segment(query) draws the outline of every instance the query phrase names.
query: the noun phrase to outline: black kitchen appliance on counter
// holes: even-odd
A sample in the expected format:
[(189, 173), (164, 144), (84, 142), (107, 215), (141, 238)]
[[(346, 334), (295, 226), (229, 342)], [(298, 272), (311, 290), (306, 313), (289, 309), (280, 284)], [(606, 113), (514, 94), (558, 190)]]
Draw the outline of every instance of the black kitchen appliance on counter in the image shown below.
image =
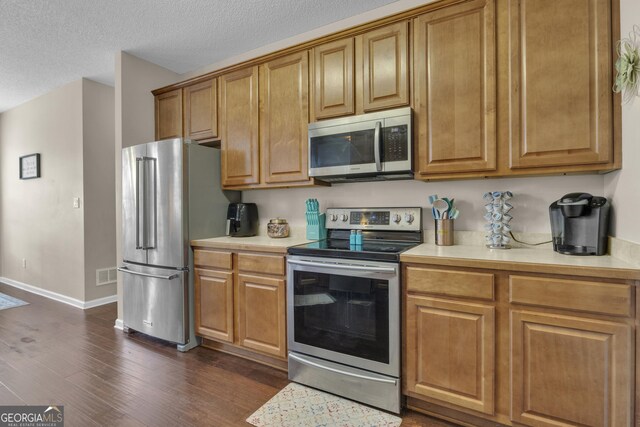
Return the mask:
[(592, 195), (588, 193), (569, 193), (551, 204), (549, 208), (554, 252), (571, 255), (603, 255), (607, 253), (610, 203), (606, 198)]
[(258, 213), (256, 203), (232, 203), (228, 205), (227, 216), (227, 235), (233, 237), (246, 237), (255, 236), (258, 231)]

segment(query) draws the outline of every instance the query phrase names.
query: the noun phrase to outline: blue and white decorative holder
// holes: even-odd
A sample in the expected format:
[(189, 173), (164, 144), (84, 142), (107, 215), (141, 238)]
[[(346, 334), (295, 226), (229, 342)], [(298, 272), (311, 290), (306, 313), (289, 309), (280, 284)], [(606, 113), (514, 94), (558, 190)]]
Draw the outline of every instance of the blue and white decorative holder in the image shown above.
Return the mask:
[(511, 229), (510, 223), (512, 219), (512, 215), (508, 213), (513, 209), (513, 205), (507, 201), (513, 197), (513, 193), (509, 191), (495, 191), (485, 193), (482, 198), (486, 201), (484, 218), (487, 222), (484, 227), (486, 232), (485, 237), (487, 247), (491, 249), (510, 249), (511, 238), (509, 236)]

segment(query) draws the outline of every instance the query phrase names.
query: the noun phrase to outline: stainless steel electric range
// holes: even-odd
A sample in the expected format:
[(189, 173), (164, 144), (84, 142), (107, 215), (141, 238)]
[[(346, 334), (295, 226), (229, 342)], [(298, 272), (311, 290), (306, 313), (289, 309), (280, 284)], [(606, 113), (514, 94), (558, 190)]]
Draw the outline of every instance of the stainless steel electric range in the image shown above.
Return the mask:
[[(328, 209), (326, 217), (328, 239), (289, 248), (287, 275), (287, 320), (289, 379), (320, 389), (396, 413), (400, 413), (400, 344), (400, 253), (422, 243), (422, 225), (421, 208), (360, 208)], [(350, 240), (353, 229), (360, 231), (363, 239), (362, 244), (353, 244)]]

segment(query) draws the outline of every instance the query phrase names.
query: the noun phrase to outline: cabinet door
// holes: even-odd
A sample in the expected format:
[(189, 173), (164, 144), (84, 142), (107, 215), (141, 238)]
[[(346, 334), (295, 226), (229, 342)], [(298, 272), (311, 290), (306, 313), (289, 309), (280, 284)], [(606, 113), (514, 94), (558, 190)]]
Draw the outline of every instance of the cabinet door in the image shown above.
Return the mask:
[(319, 119), (354, 114), (355, 108), (354, 95), (354, 38), (343, 39), (318, 46), (313, 49), (314, 55), (314, 117)]
[(224, 75), (220, 77), (221, 115), (220, 113), (222, 161), (222, 186), (229, 186), (259, 183), (259, 140), (258, 117), (258, 67), (254, 66)]
[(494, 410), (495, 358), (495, 309), (487, 305), (415, 296), (409, 295), (407, 299), (406, 320), (406, 390), (413, 396), (437, 403), (444, 402), (492, 415)]
[(632, 331), (631, 326), (605, 321), (522, 311), (511, 311), (512, 420), (523, 424), (535, 426), (628, 426), (632, 424), (631, 412), (632, 404), (631, 396), (632, 384)]
[(420, 16), (414, 20), (415, 103), (418, 127), (418, 166), (419, 174), (462, 172), (494, 170), (496, 165), (496, 97), (495, 36), (495, 10), (494, 0), (476, 0), (456, 6), (449, 7)]
[(308, 110), (308, 53), (305, 51), (271, 61), (260, 66), (260, 97), (261, 101), (260, 120), (260, 137), (262, 169), (266, 183), (294, 182), (308, 180), (308, 133), (307, 128), (309, 119)]
[(286, 357), (286, 325), (285, 302), (285, 280), (283, 279), (239, 274), (238, 279), (238, 300), (236, 305), (238, 320), (238, 336), (239, 344), (247, 348), (282, 358)]
[(589, 164), (607, 162), (612, 158), (612, 146), (611, 7), (611, 0), (510, 0), (509, 7), (510, 90), (511, 168), (518, 168)]
[(366, 33), (362, 37), (363, 67), (363, 105), (364, 111), (369, 111), (387, 108), (409, 105), (408, 60), (408, 22), (404, 21)]
[(155, 138), (158, 140), (182, 137), (182, 89), (177, 89), (166, 93), (155, 96)]
[(217, 96), (217, 79), (212, 79), (207, 81), (190, 86), (184, 88), (184, 115), (185, 137), (198, 141), (216, 138), (218, 135), (218, 119)]
[(195, 292), (195, 330), (197, 335), (228, 342), (233, 342), (234, 338), (233, 323), (233, 274), (229, 272), (195, 268), (194, 272)]

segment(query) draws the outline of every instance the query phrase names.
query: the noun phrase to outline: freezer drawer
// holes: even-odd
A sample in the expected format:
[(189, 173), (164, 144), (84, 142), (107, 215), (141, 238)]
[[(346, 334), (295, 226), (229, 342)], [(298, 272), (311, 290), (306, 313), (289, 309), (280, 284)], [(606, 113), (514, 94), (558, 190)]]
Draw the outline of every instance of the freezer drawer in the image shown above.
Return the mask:
[(157, 268), (127, 263), (119, 269), (123, 274), (123, 302), (124, 326), (154, 337), (181, 344), (185, 344), (188, 339), (188, 310), (186, 302), (188, 301), (188, 271), (183, 271)]

